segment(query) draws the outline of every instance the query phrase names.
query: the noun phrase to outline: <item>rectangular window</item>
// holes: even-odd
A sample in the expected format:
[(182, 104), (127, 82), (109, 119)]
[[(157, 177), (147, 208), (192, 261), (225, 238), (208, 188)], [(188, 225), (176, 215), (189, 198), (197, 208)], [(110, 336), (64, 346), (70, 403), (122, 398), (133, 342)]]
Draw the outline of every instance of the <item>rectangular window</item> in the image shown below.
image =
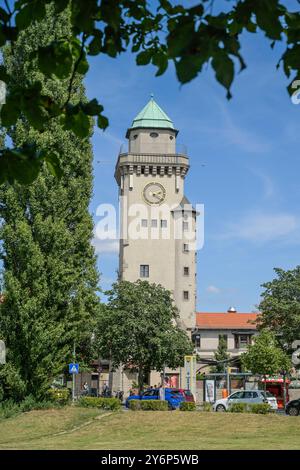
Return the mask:
[(151, 222), (151, 227), (153, 228), (157, 228), (157, 224), (158, 226), (157, 221), (156, 219), (152, 219)]
[(235, 337), (235, 348), (238, 349), (246, 348), (249, 343), (250, 345), (251, 341), (251, 335), (247, 334), (243, 335), (243, 334), (240, 335), (236, 334)]
[(167, 228), (167, 220), (161, 220), (161, 228)]
[(149, 276), (149, 265), (140, 265), (140, 277), (143, 278), (148, 278)]
[(183, 299), (185, 300), (189, 300), (189, 291), (183, 291)]
[(184, 276), (189, 276), (189, 267), (184, 267)]
[(141, 224), (142, 227), (147, 227), (148, 226), (148, 222), (147, 219), (142, 219)]
[(228, 342), (228, 338), (227, 334), (219, 334), (219, 346), (220, 344), (220, 343), (223, 339), (225, 342), (227, 348)]
[(188, 231), (189, 230), (189, 226), (188, 222), (183, 222), (183, 231)]
[(186, 253), (190, 252), (189, 251), (189, 245), (188, 244), (184, 244), (183, 247), (183, 251)]

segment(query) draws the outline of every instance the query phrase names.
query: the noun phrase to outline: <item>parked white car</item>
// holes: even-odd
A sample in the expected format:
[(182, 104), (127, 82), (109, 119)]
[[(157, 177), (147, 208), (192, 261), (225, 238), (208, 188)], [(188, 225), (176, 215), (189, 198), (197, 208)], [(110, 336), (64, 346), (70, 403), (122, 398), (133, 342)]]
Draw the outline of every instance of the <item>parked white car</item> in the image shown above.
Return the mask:
[(229, 407), (234, 403), (256, 404), (263, 403), (268, 403), (273, 411), (277, 410), (278, 406), (276, 398), (268, 391), (256, 390), (251, 391), (237, 391), (233, 393), (226, 398), (217, 400), (213, 405), (213, 410), (219, 412), (228, 411)]

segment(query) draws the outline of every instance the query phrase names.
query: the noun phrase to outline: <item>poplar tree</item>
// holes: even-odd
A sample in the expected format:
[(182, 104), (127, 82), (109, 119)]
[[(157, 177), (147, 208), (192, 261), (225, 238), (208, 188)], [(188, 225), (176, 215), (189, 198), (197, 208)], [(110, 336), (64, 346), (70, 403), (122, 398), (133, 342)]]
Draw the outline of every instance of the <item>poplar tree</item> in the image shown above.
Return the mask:
[[(21, 398), (29, 394), (42, 398), (55, 377), (66, 369), (67, 363), (71, 360), (74, 342), (77, 350), (77, 359), (88, 360), (91, 347), (91, 334), (98, 307), (97, 287), (98, 283), (95, 254), (91, 243), (93, 224), (88, 208), (92, 192), (92, 154), (90, 140), (92, 129), (92, 120), (88, 121), (89, 135), (82, 139), (63, 126), (57, 117), (51, 118), (43, 134), (28, 124), (28, 118), (19, 119), (9, 135), (15, 147), (19, 147), (28, 141), (34, 150), (52, 156), (31, 185), (5, 184), (0, 187), (1, 255), (4, 271), (4, 301), (0, 311), (0, 334), (7, 346), (7, 375), (5, 380), (5, 368), (1, 373), (4, 397), (12, 396)], [(46, 79), (40, 72), (33, 57), (36, 50), (54, 40), (71, 37), (70, 15), (68, 10), (54, 14), (53, 5), (49, 5), (46, 17), (33, 24), (21, 33), (13, 48), (5, 50), (4, 61), (11, 78), (7, 88), (12, 91), (16, 88), (42, 79), (43, 93), (62, 104), (69, 101), (74, 107), (79, 100), (85, 101), (84, 89), (80, 70), (73, 70), (63, 80), (53, 76)], [(56, 156), (63, 168), (61, 178), (57, 179)], [(9, 378), (13, 377), (16, 385), (9, 383)]]

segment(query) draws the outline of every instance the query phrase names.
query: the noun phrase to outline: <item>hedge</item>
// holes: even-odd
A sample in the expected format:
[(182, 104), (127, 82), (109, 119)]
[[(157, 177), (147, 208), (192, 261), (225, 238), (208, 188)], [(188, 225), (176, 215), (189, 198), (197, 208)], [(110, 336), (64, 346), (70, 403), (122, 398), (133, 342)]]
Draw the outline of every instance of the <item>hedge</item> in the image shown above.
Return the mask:
[(87, 407), (95, 407), (101, 409), (113, 411), (121, 409), (121, 403), (119, 399), (115, 398), (111, 398), (91, 397), (82, 397), (77, 401), (78, 406)]
[(140, 410), (145, 411), (167, 411), (168, 409), (168, 403), (167, 401), (157, 400), (130, 400), (129, 402), (129, 406), (130, 410), (136, 411)]
[(268, 414), (271, 410), (271, 406), (268, 404), (270, 403), (260, 403), (256, 404), (252, 404), (249, 408), (250, 412), (257, 414)]
[(64, 388), (60, 389), (52, 388), (48, 390), (47, 394), (50, 400), (56, 403), (63, 405), (67, 404), (70, 399), (70, 390), (66, 388)]
[(195, 411), (196, 409), (196, 404), (193, 402), (181, 402), (180, 406), (180, 410), (183, 411)]
[(247, 404), (245, 403), (234, 403), (229, 407), (229, 411), (235, 413), (243, 413), (247, 412)]
[(133, 399), (134, 400), (129, 400), (129, 409), (133, 411), (136, 411), (141, 409), (140, 402), (141, 404), (141, 400)]
[(168, 403), (167, 401), (159, 400), (141, 400), (141, 410), (146, 411), (146, 410), (157, 411), (167, 411), (168, 409)]

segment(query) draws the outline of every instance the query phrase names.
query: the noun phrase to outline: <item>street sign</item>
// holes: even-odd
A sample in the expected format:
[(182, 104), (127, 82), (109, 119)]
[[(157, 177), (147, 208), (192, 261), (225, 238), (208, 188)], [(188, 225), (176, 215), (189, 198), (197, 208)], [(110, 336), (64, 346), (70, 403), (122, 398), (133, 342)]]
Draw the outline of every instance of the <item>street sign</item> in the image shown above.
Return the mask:
[(0, 364), (5, 364), (6, 362), (6, 351), (5, 344), (3, 340), (0, 340)]
[(184, 384), (185, 384), (184, 388), (189, 389), (193, 394), (195, 398), (196, 395), (196, 370), (197, 366), (196, 365), (196, 358), (195, 354), (190, 356), (184, 356)]
[(69, 373), (72, 374), (78, 374), (79, 372), (79, 364), (77, 363), (70, 363), (69, 366)]

